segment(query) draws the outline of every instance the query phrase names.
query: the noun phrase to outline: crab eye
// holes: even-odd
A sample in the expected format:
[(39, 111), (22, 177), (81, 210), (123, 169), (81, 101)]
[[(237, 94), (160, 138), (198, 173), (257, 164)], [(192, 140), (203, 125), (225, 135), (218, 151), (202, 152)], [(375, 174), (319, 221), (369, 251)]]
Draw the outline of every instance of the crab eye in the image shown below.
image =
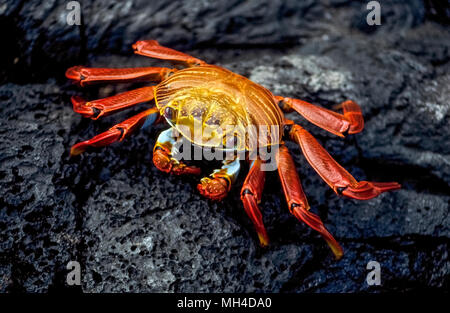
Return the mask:
[(172, 120), (174, 119), (175, 115), (175, 111), (174, 109), (170, 107), (166, 107), (164, 111), (164, 115), (167, 119)]

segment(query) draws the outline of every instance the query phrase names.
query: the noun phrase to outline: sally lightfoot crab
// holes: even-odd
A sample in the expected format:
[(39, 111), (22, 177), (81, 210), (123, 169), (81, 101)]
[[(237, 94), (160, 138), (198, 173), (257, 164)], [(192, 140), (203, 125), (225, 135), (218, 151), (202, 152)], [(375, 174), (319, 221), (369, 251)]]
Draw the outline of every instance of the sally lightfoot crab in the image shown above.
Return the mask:
[[(358, 181), (334, 160), (309, 132), (292, 121), (285, 118), (283, 112), (296, 111), (310, 122), (340, 137), (362, 131), (364, 123), (360, 107), (354, 101), (346, 101), (337, 106), (342, 110), (342, 114), (296, 99), (275, 95), (265, 88), (241, 76), (221, 67), (210, 65), (199, 59), (160, 45), (155, 40), (137, 41), (133, 46), (135, 53), (149, 57), (171, 61), (183, 64), (185, 68), (180, 70), (161, 67), (122, 68), (122, 69), (74, 67), (67, 70), (66, 77), (84, 86), (88, 84), (106, 82), (157, 81), (158, 85), (144, 87), (102, 99), (86, 101), (79, 97), (72, 97), (74, 111), (94, 120), (144, 102), (154, 101), (155, 105), (88, 140), (75, 144), (71, 149), (71, 155), (78, 155), (88, 148), (106, 146), (123, 139), (139, 128), (165, 121), (171, 126), (159, 135), (153, 151), (153, 161), (156, 167), (164, 172), (179, 175), (186, 174), (201, 175), (201, 169), (175, 158), (177, 137), (184, 138), (197, 147), (218, 149), (235, 152), (234, 157), (223, 162), (223, 166), (199, 181), (198, 190), (204, 196), (213, 200), (221, 200), (227, 195), (239, 171), (240, 161), (250, 161), (250, 168), (241, 190), (241, 198), (246, 212), (252, 221), (262, 246), (268, 246), (269, 240), (258, 205), (261, 199), (266, 173), (263, 168), (266, 162), (259, 153), (253, 160), (248, 157), (253, 152), (264, 147), (275, 154), (276, 167), (290, 212), (297, 218), (321, 234), (338, 259), (343, 255), (343, 250), (324, 225), (319, 216), (311, 212), (292, 158), (283, 140), (290, 140), (298, 143), (308, 162), (320, 176), (337, 194), (360, 200), (370, 199), (384, 192), (400, 188), (397, 182), (378, 182)], [(263, 133), (264, 128), (272, 130)]]

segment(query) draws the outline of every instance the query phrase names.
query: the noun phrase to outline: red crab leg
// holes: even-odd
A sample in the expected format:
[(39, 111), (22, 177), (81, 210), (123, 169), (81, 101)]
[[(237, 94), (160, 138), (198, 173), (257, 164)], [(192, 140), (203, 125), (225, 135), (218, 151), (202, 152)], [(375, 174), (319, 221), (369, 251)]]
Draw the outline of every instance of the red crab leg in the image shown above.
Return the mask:
[(205, 64), (205, 62), (199, 59), (193, 57), (187, 54), (177, 51), (173, 49), (162, 46), (155, 40), (141, 40), (143, 41), (138, 41), (132, 46), (136, 53), (148, 57), (185, 63), (190, 66), (199, 65)]
[(106, 116), (140, 103), (149, 101), (154, 98), (154, 87), (143, 87), (141, 88), (125, 92), (109, 97), (91, 101), (86, 101), (82, 98), (74, 95), (71, 99), (73, 106), (73, 110), (83, 116), (96, 120), (102, 116)]
[(117, 141), (121, 141), (135, 130), (141, 126), (145, 121), (149, 115), (155, 114), (159, 114), (159, 110), (156, 108), (151, 108), (134, 116), (114, 126), (107, 131), (95, 136), (91, 139), (75, 144), (71, 149), (71, 156), (79, 155), (80, 154), (90, 147), (101, 147), (109, 145)]
[(378, 182), (358, 181), (332, 158), (328, 153), (317, 141), (313, 136), (299, 125), (293, 125), (290, 133), (291, 139), (297, 142), (300, 146), (307, 160), (324, 181), (338, 194), (342, 194), (348, 197), (360, 200), (365, 200), (373, 198), (386, 191), (398, 189), (402, 186), (395, 182)]
[(174, 69), (155, 67), (123, 68), (118, 69), (110, 68), (91, 68), (80, 66), (75, 66), (68, 69), (65, 73), (66, 77), (78, 83), (82, 86), (89, 84), (104, 82), (118, 82), (141, 81), (161, 81), (168, 77), (171, 72), (177, 71)]
[(302, 221), (312, 228), (320, 233), (330, 247), (337, 260), (343, 256), (343, 251), (339, 244), (327, 230), (324, 225), (319, 216), (316, 215), (309, 211), (310, 208), (302, 188), (300, 180), (296, 170), (294, 162), (286, 146), (281, 146), (278, 151), (276, 158), (279, 176), (282, 184), (283, 189), (290, 212), (298, 219)]
[(282, 108), (286, 111), (294, 110), (300, 114), (310, 122), (338, 136), (343, 137), (347, 133), (352, 134), (357, 133), (362, 131), (364, 127), (364, 121), (360, 106), (352, 101), (348, 100), (336, 106), (336, 108), (342, 108), (344, 114), (340, 114), (336, 112), (317, 106), (301, 100), (285, 97), (275, 96), (277, 101), (282, 101)]
[(241, 190), (241, 198), (246, 212), (249, 217), (252, 221), (257, 232), (260, 242), (261, 246), (267, 246), (269, 243), (269, 238), (263, 223), (262, 215), (259, 209), (258, 204), (260, 203), (265, 180), (265, 172), (261, 170), (261, 160), (255, 160), (252, 164), (248, 174)]

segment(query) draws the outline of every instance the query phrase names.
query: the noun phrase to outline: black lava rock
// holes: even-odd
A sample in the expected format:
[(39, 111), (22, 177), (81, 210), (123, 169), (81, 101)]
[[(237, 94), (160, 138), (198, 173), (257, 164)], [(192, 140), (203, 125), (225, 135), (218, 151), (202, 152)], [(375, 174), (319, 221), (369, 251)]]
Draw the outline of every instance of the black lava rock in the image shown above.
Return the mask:
[[(428, 289), (449, 290), (450, 200), (450, 69), (449, 8), (441, 1), (381, 1), (382, 26), (369, 26), (366, 22), (366, 1), (327, 0), (317, 1), (98, 1), (81, 2), (82, 26), (67, 25), (67, 1), (5, 1), (0, 6), (0, 26), (8, 31), (3, 41), (6, 55), (1, 58), (0, 113), (0, 292), (26, 291), (33, 292), (67, 289), (89, 292), (118, 291), (149, 292), (374, 292)], [(292, 112), (287, 116), (309, 129), (332, 155), (359, 180), (399, 181), (402, 189), (365, 202), (340, 198), (325, 184), (309, 165), (296, 145), (288, 142), (310, 204), (345, 249), (343, 260), (335, 261), (321, 237), (289, 214), (276, 173), (269, 173), (261, 207), (271, 241), (269, 249), (261, 249), (239, 198), (239, 187), (246, 175), (243, 170), (236, 185), (221, 204), (201, 198), (196, 189), (197, 178), (170, 177), (158, 171), (152, 164), (152, 147), (163, 126), (143, 131), (118, 144), (69, 159), (70, 145), (91, 137), (140, 110), (144, 106), (96, 121), (81, 118), (71, 110), (70, 96), (76, 94), (92, 98), (104, 97), (134, 87), (128, 84), (79, 89), (66, 81), (64, 74), (67, 67), (78, 64), (100, 67), (128, 67), (168, 64), (132, 54), (131, 44), (139, 39), (152, 39), (243, 75), (281, 95), (300, 98), (329, 108), (347, 99), (356, 100), (362, 108), (367, 125), (362, 133), (340, 139), (310, 124)], [(82, 271), (81, 288), (66, 285), (67, 263), (72, 260), (80, 262)], [(381, 264), (381, 286), (368, 286), (366, 265), (373, 259)]]

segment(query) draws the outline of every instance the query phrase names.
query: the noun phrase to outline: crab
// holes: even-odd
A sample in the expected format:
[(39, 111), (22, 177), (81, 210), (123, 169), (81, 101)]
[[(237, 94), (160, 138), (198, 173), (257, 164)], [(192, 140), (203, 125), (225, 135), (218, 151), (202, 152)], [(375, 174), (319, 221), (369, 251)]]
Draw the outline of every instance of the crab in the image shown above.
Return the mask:
[[(274, 155), (274, 161), (290, 213), (319, 233), (325, 240), (338, 260), (343, 256), (343, 249), (326, 228), (319, 216), (311, 212), (292, 158), (284, 141), (289, 140), (297, 143), (311, 166), (336, 194), (359, 200), (368, 200), (390, 190), (400, 189), (400, 185), (395, 182), (380, 182), (358, 181), (332, 158), (329, 154), (307, 130), (284, 117), (284, 113), (295, 111), (312, 123), (339, 137), (361, 132), (365, 126), (360, 106), (353, 101), (347, 100), (337, 106), (342, 114), (298, 99), (272, 94), (269, 90), (240, 75), (218, 66), (208, 64), (202, 60), (161, 45), (156, 40), (141, 40), (132, 46), (136, 54), (168, 61), (182, 65), (182, 69), (159, 67), (122, 68), (91, 68), (80, 66), (70, 67), (65, 76), (82, 86), (95, 83), (147, 81), (158, 82), (157, 86), (147, 86), (98, 100), (87, 101), (77, 95), (71, 98), (74, 111), (85, 117), (95, 120), (141, 103), (154, 101), (154, 105), (88, 140), (72, 145), (70, 155), (78, 155), (89, 148), (106, 146), (122, 140), (140, 128), (166, 121), (170, 127), (159, 135), (153, 150), (153, 163), (161, 171), (177, 175), (201, 175), (201, 168), (176, 157), (177, 151), (176, 144), (180, 138), (187, 139), (189, 143), (202, 149), (210, 148), (236, 153), (222, 162), (222, 166), (200, 180), (198, 190), (205, 197), (214, 200), (222, 200), (229, 192), (239, 172), (241, 161), (249, 161), (249, 170), (240, 192), (244, 210), (252, 221), (262, 247), (269, 245), (269, 239), (259, 207), (261, 200), (266, 174), (264, 153), (252, 153), (263, 147)], [(269, 128), (275, 132), (245, 131), (256, 125), (259, 129)], [(201, 135), (194, 136), (196, 126), (202, 130)], [(232, 130), (218, 131), (229, 125), (233, 126)]]

